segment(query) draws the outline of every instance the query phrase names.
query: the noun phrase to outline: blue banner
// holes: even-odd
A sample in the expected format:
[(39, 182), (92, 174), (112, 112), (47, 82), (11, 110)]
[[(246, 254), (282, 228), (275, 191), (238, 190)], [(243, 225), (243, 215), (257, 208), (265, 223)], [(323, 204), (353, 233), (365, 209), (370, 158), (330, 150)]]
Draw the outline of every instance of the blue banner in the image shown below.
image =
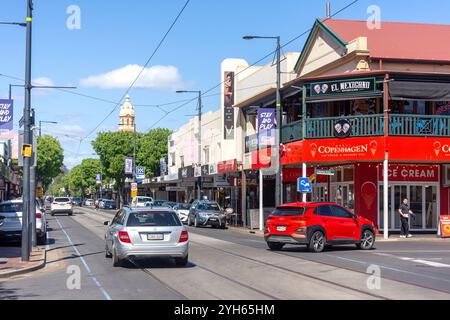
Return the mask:
[(0, 100), (0, 130), (13, 130), (13, 100), (1, 99)]
[(259, 146), (270, 146), (275, 145), (275, 109), (261, 108), (258, 111), (258, 138)]

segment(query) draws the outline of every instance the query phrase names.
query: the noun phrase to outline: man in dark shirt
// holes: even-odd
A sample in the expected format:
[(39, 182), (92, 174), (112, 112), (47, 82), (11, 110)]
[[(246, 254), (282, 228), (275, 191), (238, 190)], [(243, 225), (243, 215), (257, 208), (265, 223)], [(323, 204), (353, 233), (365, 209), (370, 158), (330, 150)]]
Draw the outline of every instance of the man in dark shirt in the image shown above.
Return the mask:
[(409, 232), (409, 219), (410, 215), (416, 216), (415, 215), (410, 209), (407, 198), (404, 198), (402, 203), (399, 208), (398, 211), (401, 217), (401, 230), (400, 237), (403, 238), (411, 238), (412, 236)]

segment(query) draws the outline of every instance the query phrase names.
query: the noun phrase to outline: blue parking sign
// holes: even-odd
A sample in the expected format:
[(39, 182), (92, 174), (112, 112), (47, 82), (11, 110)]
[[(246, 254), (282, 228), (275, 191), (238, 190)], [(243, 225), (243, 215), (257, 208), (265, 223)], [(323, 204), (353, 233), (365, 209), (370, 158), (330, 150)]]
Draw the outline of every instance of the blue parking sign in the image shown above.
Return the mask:
[(312, 193), (312, 185), (308, 178), (298, 178), (297, 185), (297, 191), (301, 193)]

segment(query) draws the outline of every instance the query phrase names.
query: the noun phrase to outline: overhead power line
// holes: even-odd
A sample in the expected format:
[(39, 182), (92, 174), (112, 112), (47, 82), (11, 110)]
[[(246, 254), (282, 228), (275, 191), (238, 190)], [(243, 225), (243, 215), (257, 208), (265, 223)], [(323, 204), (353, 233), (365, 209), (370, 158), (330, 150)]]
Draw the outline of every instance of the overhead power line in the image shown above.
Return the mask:
[(146, 62), (137, 76), (126, 91), (121, 98), (103, 120), (99, 122), (100, 123), (83, 138), (86, 139), (96, 131), (111, 115), (122, 102), (123, 100), (139, 79), (142, 74), (149, 64), (152, 59), (158, 51), (173, 28), (186, 8), (190, 1), (191, 0), (187, 0), (182, 8), (179, 12), (174, 20), (160, 41), (151, 55)]

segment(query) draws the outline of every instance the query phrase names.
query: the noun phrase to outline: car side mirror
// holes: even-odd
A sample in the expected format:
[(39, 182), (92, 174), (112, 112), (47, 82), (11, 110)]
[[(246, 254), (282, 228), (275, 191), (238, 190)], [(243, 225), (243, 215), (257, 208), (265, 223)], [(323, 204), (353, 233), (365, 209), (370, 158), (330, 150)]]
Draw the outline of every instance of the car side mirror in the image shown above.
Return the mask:
[(104, 224), (106, 226), (110, 225), (109, 224), (109, 221), (105, 221)]

